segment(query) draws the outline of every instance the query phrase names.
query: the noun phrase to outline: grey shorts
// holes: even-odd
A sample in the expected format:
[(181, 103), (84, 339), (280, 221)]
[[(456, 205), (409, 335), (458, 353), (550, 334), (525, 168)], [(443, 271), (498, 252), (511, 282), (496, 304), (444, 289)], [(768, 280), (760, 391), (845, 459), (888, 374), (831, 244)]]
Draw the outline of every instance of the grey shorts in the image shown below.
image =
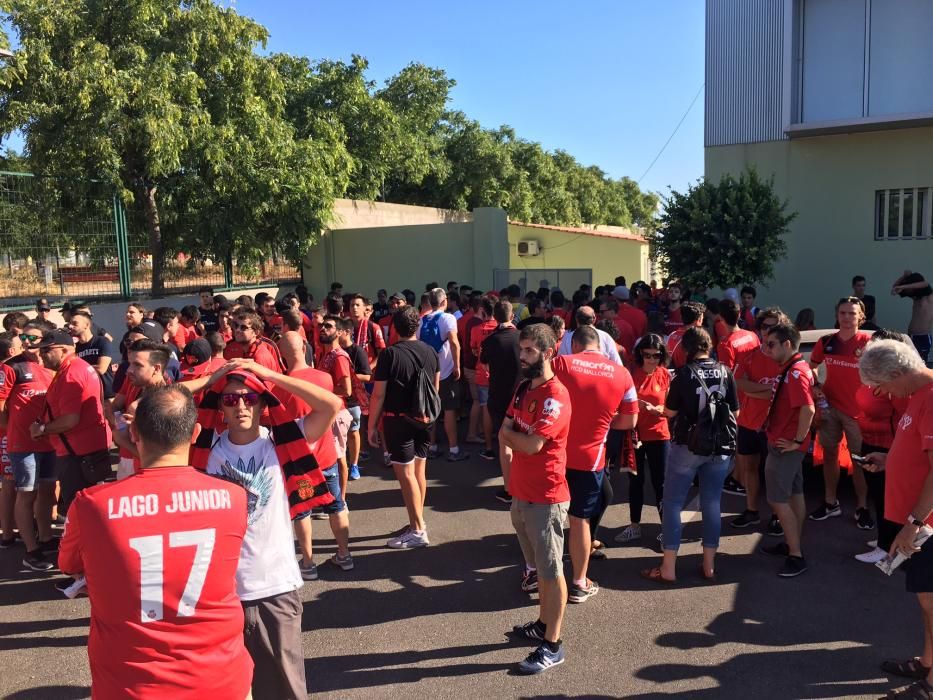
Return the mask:
[(554, 580), (563, 576), (564, 523), (569, 507), (569, 502), (553, 504), (537, 504), (513, 498), (511, 509), (511, 520), (517, 535), (526, 563), (534, 563), (539, 578)]
[(764, 470), (767, 502), (774, 504), (785, 504), (789, 502), (792, 496), (803, 493), (803, 485), (802, 464), (804, 452), (797, 450), (786, 453), (769, 444)]
[(854, 454), (858, 454), (861, 450), (862, 436), (856, 419), (842, 413), (833, 406), (822, 412), (820, 425), (818, 431), (820, 443), (825, 448), (839, 445), (844, 433), (849, 451)]

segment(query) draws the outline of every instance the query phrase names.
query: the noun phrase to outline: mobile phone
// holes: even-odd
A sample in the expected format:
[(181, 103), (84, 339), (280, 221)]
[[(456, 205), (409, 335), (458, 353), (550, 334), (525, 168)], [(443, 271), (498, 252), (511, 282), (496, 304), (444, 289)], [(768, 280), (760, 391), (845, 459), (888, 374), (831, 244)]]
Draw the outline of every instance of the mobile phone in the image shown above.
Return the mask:
[(870, 460), (860, 455), (855, 454), (851, 454), (851, 459), (855, 462), (862, 464), (870, 463)]

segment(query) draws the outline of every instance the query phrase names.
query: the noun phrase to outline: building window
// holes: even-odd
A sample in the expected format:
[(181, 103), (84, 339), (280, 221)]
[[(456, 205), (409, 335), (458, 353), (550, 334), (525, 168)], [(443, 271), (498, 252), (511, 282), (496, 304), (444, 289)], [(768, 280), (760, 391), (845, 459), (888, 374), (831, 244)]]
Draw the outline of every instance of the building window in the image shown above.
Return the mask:
[(877, 190), (875, 194), (875, 240), (922, 239), (931, 237), (931, 204), (933, 204), (933, 188), (903, 188), (899, 189)]

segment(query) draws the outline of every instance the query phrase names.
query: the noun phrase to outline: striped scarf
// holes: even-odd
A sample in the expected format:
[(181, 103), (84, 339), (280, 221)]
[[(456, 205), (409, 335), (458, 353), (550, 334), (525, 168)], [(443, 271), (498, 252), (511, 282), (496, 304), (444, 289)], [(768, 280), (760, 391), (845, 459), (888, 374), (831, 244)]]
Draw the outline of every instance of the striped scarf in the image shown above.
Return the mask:
[[(251, 372), (236, 371), (224, 377), (227, 381), (235, 379), (263, 396), (266, 404), (275, 451), (282, 469), (291, 519), (312, 509), (333, 502), (334, 498), (328, 490), (321, 470), (312, 453), (311, 447), (296, 422), (297, 416), (273, 396), (267, 385)], [(217, 436), (222, 430), (223, 418), (220, 395), (226, 380), (219, 385), (206, 390), (198, 408), (198, 421), (201, 426), (201, 432), (190, 450), (190, 464), (202, 471), (206, 470), (209, 456)]]

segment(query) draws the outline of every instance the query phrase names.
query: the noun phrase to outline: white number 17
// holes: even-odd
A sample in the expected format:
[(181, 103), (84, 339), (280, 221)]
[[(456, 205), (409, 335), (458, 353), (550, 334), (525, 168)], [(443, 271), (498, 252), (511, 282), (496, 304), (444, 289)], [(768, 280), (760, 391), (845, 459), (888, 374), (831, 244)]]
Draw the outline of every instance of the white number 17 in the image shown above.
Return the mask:
[[(147, 623), (163, 619), (164, 539), (162, 534), (142, 537), (131, 538), (128, 545), (140, 555), (140, 583), (141, 623)], [(211, 559), (216, 537), (215, 528), (175, 532), (169, 533), (169, 546), (173, 548), (192, 546), (197, 546), (191, 570), (179, 602), (178, 617), (188, 617), (193, 616), (203, 588)]]

